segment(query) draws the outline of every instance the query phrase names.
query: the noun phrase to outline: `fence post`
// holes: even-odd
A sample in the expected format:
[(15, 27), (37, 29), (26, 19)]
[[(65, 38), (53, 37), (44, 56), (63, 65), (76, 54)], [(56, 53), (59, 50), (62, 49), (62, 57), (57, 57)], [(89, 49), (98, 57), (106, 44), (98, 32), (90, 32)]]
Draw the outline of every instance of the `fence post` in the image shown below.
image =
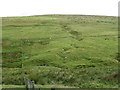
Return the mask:
[(26, 90), (40, 90), (40, 88), (36, 86), (35, 87), (35, 82), (30, 80), (29, 79), (24, 77), (25, 84), (26, 86)]
[(34, 81), (31, 81), (32, 87), (33, 90), (35, 90)]
[(26, 84), (26, 90), (28, 90), (28, 87), (27, 80), (24, 76), (25, 86)]
[(31, 90), (31, 84), (29, 79), (27, 79), (27, 82), (28, 90)]

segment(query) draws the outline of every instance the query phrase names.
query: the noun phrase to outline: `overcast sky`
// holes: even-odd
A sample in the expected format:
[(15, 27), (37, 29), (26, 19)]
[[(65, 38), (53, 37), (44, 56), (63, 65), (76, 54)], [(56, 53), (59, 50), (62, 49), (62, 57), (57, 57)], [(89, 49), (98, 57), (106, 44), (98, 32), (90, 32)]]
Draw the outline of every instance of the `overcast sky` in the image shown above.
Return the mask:
[(13, 16), (25, 16), (36, 15), (53, 14), (77, 14), (94, 15), (101, 15), (114, 16), (118, 16), (118, 1), (120, 1), (120, 0), (1, 0), (0, 5), (1, 3), (0, 8), (0, 17)]

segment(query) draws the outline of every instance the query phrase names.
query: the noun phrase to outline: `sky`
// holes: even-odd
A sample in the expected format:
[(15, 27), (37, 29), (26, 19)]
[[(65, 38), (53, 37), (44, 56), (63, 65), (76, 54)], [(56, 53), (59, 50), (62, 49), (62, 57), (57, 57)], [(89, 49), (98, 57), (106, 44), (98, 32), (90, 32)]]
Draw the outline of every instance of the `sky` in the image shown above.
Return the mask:
[(17, 16), (27, 16), (36, 15), (53, 14), (72, 14), (93, 15), (97, 15), (114, 16), (118, 16), (118, 3), (120, 0), (1, 0), (0, 7), (0, 17)]

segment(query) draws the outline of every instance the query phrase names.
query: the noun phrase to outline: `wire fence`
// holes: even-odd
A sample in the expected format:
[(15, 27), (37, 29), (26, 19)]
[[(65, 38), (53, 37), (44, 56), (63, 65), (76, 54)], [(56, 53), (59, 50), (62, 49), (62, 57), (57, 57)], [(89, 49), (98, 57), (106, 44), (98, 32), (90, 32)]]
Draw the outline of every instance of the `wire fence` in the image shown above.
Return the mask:
[(25, 84), (26, 86), (26, 90), (40, 90), (40, 89), (36, 84), (35, 86), (35, 82), (30, 80), (30, 79), (24, 77)]
[[(43, 90), (45, 89), (38, 87), (36, 84), (35, 86), (35, 82), (30, 80), (30, 79), (24, 77), (25, 84), (26, 88), (26, 90)], [(57, 90), (55, 88), (51, 88), (50, 90)]]

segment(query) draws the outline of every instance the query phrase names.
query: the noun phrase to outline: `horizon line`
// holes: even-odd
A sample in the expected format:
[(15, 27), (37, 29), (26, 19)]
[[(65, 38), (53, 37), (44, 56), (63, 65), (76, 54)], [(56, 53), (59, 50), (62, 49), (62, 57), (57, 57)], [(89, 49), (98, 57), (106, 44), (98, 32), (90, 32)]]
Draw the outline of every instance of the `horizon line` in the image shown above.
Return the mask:
[(98, 15), (86, 14), (38, 14), (34, 15), (21, 15), (11, 16), (13, 15), (9, 16), (3, 16), (1, 17), (0, 15), (0, 18), (5, 17), (25, 17), (36, 16), (40, 16), (53, 15), (70, 15), (81, 16), (79, 15), (84, 16), (82, 15), (89, 16), (101, 16), (114, 17), (119, 17), (119, 15), (115, 16), (109, 15)]

